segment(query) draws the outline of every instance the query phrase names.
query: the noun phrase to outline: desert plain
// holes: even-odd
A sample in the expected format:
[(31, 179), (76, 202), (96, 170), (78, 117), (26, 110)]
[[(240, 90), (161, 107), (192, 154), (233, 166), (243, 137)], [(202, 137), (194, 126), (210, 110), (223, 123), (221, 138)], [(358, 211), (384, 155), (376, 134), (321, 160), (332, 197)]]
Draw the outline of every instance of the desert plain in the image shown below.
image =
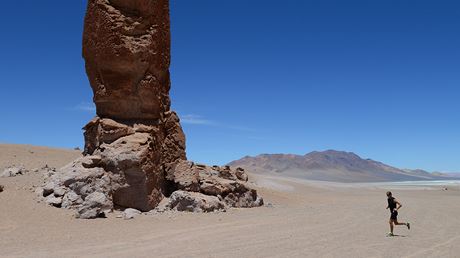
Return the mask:
[[(4, 185), (4, 191), (0, 193), (0, 257), (306, 257), (460, 257), (460, 185), (456, 183), (431, 185), (394, 185), (386, 183), (336, 183), (305, 180), (248, 173), (250, 177), (249, 183), (256, 188), (265, 201), (264, 207), (249, 209), (231, 209), (226, 212), (201, 213), (172, 212), (143, 214), (131, 220), (118, 219), (120, 211), (114, 211), (105, 218), (90, 220), (74, 219), (74, 211), (54, 208), (40, 201), (33, 189), (42, 183), (42, 174), (33, 170), (45, 166), (60, 167), (80, 156), (80, 151), (22, 145), (0, 144), (0, 170), (10, 166), (22, 166), (30, 171), (24, 175), (0, 179), (0, 185)], [(386, 208), (385, 192), (390, 189), (403, 206), (399, 217), (400, 221), (409, 221), (412, 226), (410, 231), (403, 226), (396, 228), (394, 237), (387, 237), (389, 212)]]

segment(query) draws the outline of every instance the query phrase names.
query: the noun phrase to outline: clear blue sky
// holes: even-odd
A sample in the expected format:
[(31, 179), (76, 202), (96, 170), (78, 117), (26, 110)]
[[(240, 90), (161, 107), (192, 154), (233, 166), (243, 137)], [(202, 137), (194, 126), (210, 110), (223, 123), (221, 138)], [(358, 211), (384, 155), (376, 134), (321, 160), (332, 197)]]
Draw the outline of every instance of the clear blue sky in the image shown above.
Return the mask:
[[(223, 164), (246, 155), (265, 153), (289, 153), (302, 154), (315, 150), (337, 149), (355, 152), (360, 155), (403, 168), (421, 168), (433, 171), (460, 171), (460, 1), (388, 0), (383, 1), (303, 0), (234, 0), (230, 1), (202, 0), (171, 0), (172, 31), (172, 92), (173, 106), (182, 117), (187, 139), (189, 158), (201, 162)], [(0, 10), (1, 52), (0, 142), (66, 147), (83, 146), (82, 128), (94, 115), (91, 91), (85, 74), (81, 51), (82, 27), (86, 0), (58, 1), (15, 0), (3, 2)]]

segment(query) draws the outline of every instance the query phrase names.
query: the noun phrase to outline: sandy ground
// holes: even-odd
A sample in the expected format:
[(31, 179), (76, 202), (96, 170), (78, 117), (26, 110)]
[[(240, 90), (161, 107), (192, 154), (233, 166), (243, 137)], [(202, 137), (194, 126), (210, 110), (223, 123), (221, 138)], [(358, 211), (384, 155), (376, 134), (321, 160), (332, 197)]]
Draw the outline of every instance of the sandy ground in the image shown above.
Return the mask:
[[(427, 188), (409, 187), (395, 189), (394, 194), (404, 205), (400, 212), (400, 220), (411, 222), (413, 228), (409, 232), (405, 227), (396, 228), (397, 237), (387, 237), (389, 212), (385, 210), (386, 204), (385, 190), (389, 187), (361, 184), (352, 185), (292, 180), (258, 176), (250, 178), (258, 185), (260, 192), (271, 207), (248, 209), (234, 209), (224, 213), (201, 214), (173, 213), (146, 215), (127, 221), (115, 218), (117, 214), (110, 214), (108, 219), (86, 220), (73, 219), (71, 211), (53, 208), (37, 202), (32, 190), (34, 185), (40, 184), (40, 175), (32, 173), (13, 178), (0, 178), (0, 184), (5, 185), (5, 191), (0, 194), (0, 257), (240, 257), (460, 257), (460, 189), (451, 185), (446, 192), (440, 187)], [(70, 151), (42, 149), (48, 154), (43, 156), (34, 149), (35, 156), (27, 156), (28, 166), (39, 167), (37, 162), (64, 164), (75, 158), (75, 152)], [(4, 145), (0, 145), (0, 164), (7, 165), (11, 161), (5, 160)], [(20, 149), (27, 147), (15, 146)]]
[(41, 168), (47, 165), (50, 167), (61, 167), (81, 155), (81, 151), (77, 150), (59, 149), (36, 146), (26, 145), (4, 144), (0, 144), (0, 173), (5, 168), (9, 166), (22, 166), (28, 169), (32, 170), (37, 168)]

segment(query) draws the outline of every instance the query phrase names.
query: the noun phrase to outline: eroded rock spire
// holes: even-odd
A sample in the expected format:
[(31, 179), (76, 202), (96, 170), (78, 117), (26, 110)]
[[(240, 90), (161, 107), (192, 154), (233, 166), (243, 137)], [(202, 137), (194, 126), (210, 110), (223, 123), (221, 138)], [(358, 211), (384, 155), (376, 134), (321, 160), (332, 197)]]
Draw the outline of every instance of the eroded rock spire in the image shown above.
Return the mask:
[(243, 169), (232, 170), (228, 167), (210, 167), (186, 161), (185, 138), (178, 116), (170, 108), (170, 76), (169, 72), (170, 60), (170, 24), (168, 0), (88, 0), (83, 39), (83, 54), (86, 64), (86, 70), (94, 95), (97, 116), (84, 127), (85, 143), (84, 156), (54, 173), (50, 173), (41, 192), (46, 201), (54, 206), (75, 209), (79, 218), (94, 218), (100, 216), (107, 210), (133, 208), (143, 211), (150, 211), (162, 203), (164, 209), (173, 209), (183, 211), (210, 211), (224, 209), (228, 207), (252, 207), (262, 205), (263, 201), (257, 196), (257, 192), (246, 185), (247, 177)]

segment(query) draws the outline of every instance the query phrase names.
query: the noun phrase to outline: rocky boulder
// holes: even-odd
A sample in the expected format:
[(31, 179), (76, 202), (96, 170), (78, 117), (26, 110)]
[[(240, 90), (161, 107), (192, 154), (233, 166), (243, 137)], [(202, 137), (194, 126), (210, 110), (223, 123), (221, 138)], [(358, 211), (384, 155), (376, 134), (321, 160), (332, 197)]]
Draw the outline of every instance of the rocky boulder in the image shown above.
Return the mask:
[(225, 210), (226, 206), (222, 200), (217, 197), (194, 192), (189, 192), (178, 190), (172, 194), (166, 207), (171, 210), (193, 212), (211, 212), (216, 211)]
[(142, 214), (142, 212), (138, 210), (130, 208), (123, 210), (121, 217), (126, 220), (134, 219), (136, 217)]
[(105, 213), (113, 208), (113, 203), (109, 199), (106, 194), (97, 191), (88, 195), (84, 200), (81, 206), (78, 208), (76, 217), (84, 219), (90, 219), (98, 217), (105, 217)]

